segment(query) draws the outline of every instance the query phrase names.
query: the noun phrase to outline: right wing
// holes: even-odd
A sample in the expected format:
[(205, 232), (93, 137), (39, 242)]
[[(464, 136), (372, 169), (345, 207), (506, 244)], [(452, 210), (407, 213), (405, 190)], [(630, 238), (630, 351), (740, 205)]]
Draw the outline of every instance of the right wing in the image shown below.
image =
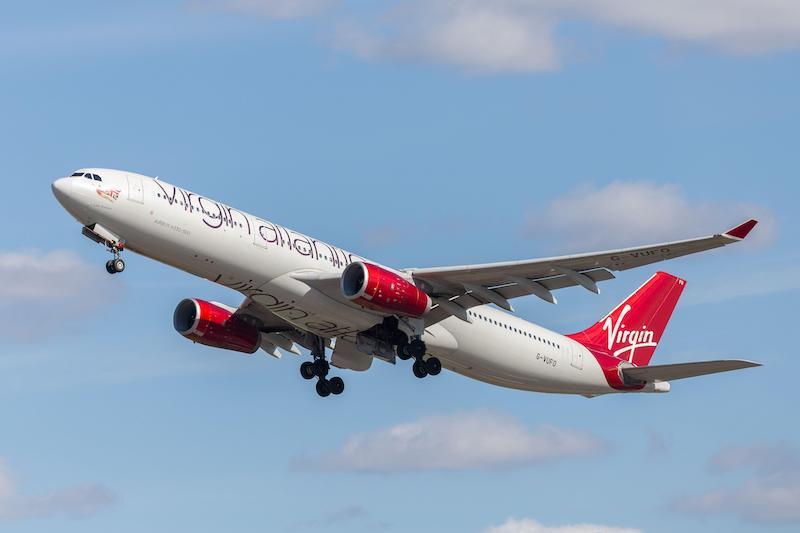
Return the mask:
[(626, 367), (621, 370), (624, 377), (632, 380), (649, 382), (658, 381), (667, 381), (741, 369), (761, 366), (760, 363), (743, 360), (718, 360), (714, 361), (695, 362), (638, 367)]
[(705, 237), (599, 252), (538, 259), (461, 266), (406, 269), (417, 285), (430, 295), (438, 305), (426, 317), (426, 324), (433, 324), (452, 315), (468, 321), (466, 308), (493, 303), (508, 310), (512, 310), (509, 299), (532, 294), (552, 303), (557, 303), (552, 291), (567, 287), (580, 285), (593, 292), (598, 292), (597, 283), (614, 278), (612, 271), (621, 271), (716, 248), (743, 240), (756, 224), (757, 220), (750, 220), (723, 233)]

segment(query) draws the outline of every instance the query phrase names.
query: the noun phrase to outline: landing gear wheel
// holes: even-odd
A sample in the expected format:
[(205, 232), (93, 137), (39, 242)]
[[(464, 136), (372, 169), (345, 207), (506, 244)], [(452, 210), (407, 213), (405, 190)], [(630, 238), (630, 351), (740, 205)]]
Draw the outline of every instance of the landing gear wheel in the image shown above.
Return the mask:
[(429, 357), (425, 362), (425, 367), (429, 375), (434, 376), (438, 375), (441, 371), (442, 367), (441, 363), (439, 359), (435, 357)]
[(314, 375), (322, 379), (326, 377), (329, 371), (330, 367), (327, 361), (321, 358), (316, 360), (311, 364), (313, 365)]
[(300, 370), (300, 374), (304, 379), (309, 380), (315, 377), (314, 363), (309, 361), (301, 363)]
[(109, 260), (106, 264), (106, 269), (109, 274), (115, 274), (116, 272), (113, 265), (114, 261), (113, 260)]
[(125, 267), (125, 263), (121, 258), (117, 258), (112, 261), (112, 266), (115, 273), (120, 273), (124, 271)]
[(320, 397), (326, 397), (330, 395), (332, 391), (331, 392), (331, 387), (329, 381), (324, 379), (320, 379), (316, 385), (316, 391)]
[(414, 375), (418, 378), (422, 379), (428, 375), (428, 371), (426, 365), (423, 361), (418, 359), (414, 363), (412, 368)]
[(331, 394), (337, 395), (341, 394), (344, 390), (345, 386), (344, 381), (339, 377), (338, 376), (331, 378), (328, 382)]
[(399, 359), (403, 360), (407, 360), (412, 357), (408, 351), (408, 344), (404, 342), (397, 345), (396, 352)]
[(422, 340), (418, 339), (414, 339), (408, 346), (407, 351), (411, 357), (418, 358), (423, 357), (426, 351), (426, 345)]

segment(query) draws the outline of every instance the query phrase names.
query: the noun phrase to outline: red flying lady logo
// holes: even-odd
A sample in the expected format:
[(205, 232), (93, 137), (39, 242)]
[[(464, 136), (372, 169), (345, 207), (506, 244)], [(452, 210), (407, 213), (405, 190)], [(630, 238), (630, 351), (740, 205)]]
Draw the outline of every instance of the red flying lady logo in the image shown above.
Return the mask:
[(111, 202), (114, 202), (119, 199), (120, 191), (115, 189), (109, 189), (107, 190), (98, 188), (96, 191), (98, 196)]

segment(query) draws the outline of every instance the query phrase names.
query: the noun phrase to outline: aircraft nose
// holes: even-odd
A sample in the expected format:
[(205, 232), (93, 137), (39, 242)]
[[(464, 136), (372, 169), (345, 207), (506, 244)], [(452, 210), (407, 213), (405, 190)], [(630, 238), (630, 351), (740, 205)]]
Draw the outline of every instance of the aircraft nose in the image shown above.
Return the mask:
[(66, 198), (68, 194), (68, 190), (70, 189), (71, 183), (69, 178), (64, 177), (54, 181), (51, 185), (54, 196), (60, 201)]

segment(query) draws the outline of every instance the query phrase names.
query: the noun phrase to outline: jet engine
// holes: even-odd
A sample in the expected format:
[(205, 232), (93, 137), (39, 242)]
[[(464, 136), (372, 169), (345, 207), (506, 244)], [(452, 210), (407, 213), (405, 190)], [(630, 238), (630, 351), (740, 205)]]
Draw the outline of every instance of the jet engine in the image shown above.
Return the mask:
[(341, 277), (341, 292), (348, 299), (363, 306), (379, 311), (411, 317), (419, 317), (429, 311), (432, 305), (431, 298), (412, 283), (399, 275), (384, 268), (366, 262), (353, 262), (345, 269)]
[(257, 328), (234, 316), (234, 312), (218, 304), (197, 299), (185, 299), (178, 304), (173, 315), (173, 323), (176, 331), (185, 337), (195, 342), (209, 346), (251, 354), (257, 351), (261, 342), (261, 334)]

